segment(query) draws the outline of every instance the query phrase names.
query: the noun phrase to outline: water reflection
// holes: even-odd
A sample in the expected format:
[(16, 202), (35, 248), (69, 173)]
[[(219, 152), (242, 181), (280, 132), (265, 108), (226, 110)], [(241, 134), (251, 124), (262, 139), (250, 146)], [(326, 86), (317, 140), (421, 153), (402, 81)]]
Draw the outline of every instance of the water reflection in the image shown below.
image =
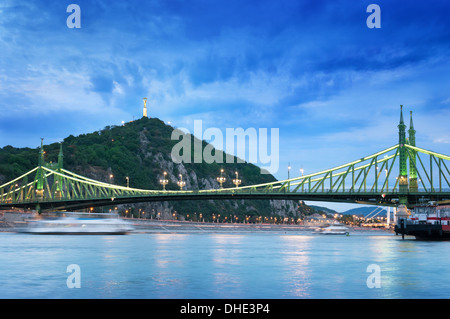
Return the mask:
[(212, 250), (212, 259), (215, 266), (220, 267), (230, 265), (238, 265), (239, 263), (240, 250), (242, 243), (244, 237), (237, 235), (213, 235), (212, 240), (214, 244)]
[(242, 248), (244, 237), (245, 236), (237, 235), (216, 234), (212, 236), (212, 245), (211, 249), (213, 286), (214, 286), (217, 294), (222, 297), (229, 297), (229, 291), (233, 290), (235, 294), (240, 294), (242, 291), (242, 274), (235, 270), (241, 265)]
[(448, 281), (442, 277), (443, 281), (440, 281), (432, 287), (427, 287), (434, 277), (433, 272), (438, 271), (441, 266), (444, 274), (449, 263), (447, 258), (439, 259), (440, 251), (443, 255), (447, 249), (444, 242), (423, 242), (415, 240), (403, 240), (397, 239), (384, 242), (388, 245), (383, 258), (380, 261), (382, 272), (382, 288), (385, 292), (385, 296), (403, 298), (409, 298), (421, 290), (426, 289), (430, 289), (430, 294), (423, 298), (433, 298), (432, 295), (444, 286), (448, 286)]
[[(363, 236), (337, 237), (282, 234), (187, 234), (153, 233), (128, 236), (33, 236), (18, 234), (0, 234), (0, 297), (7, 298), (53, 297), (70, 298), (282, 298), (447, 298), (450, 285), (446, 274), (450, 266), (450, 242), (425, 242), (406, 240), (393, 236)], [(66, 284), (66, 266), (73, 263), (80, 265), (82, 276), (82, 289), (67, 289)], [(366, 281), (369, 275), (366, 268), (371, 264), (379, 265), (381, 272), (381, 288), (369, 288)]]
[(310, 293), (311, 281), (310, 248), (311, 250), (310, 243), (312, 238), (309, 236), (283, 236), (281, 238), (283, 242), (283, 251), (282, 256), (285, 278), (284, 278), (289, 288), (285, 296), (306, 298), (311, 297)]
[(154, 246), (155, 250), (154, 252), (155, 256), (155, 264), (157, 268), (163, 269), (167, 268), (170, 264), (181, 263), (184, 258), (177, 258), (177, 256), (184, 253), (182, 246), (188, 235), (182, 234), (154, 234), (153, 236), (155, 240)]

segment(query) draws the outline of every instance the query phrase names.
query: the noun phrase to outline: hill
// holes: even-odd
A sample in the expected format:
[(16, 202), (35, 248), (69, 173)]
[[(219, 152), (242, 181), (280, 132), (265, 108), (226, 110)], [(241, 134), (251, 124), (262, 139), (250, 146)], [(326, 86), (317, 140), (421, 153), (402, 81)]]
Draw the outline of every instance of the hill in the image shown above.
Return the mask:
[(318, 212), (322, 212), (326, 214), (333, 215), (338, 213), (338, 212), (332, 209), (326, 207), (313, 205), (309, 205), (309, 206)]
[[(237, 171), (242, 182), (241, 186), (276, 181), (271, 174), (260, 174), (260, 168), (250, 163), (238, 163), (236, 157), (232, 163), (204, 163), (174, 163), (171, 157), (171, 150), (178, 140), (170, 140), (174, 128), (155, 118), (143, 118), (118, 126), (108, 126), (101, 130), (92, 133), (75, 136), (70, 135), (63, 140), (64, 168), (84, 176), (101, 181), (143, 189), (162, 189), (159, 181), (163, 176), (163, 172), (167, 172), (169, 183), (165, 188), (173, 190), (179, 189), (176, 183), (181, 173), (188, 189), (203, 189), (220, 188), (216, 179), (223, 167), (226, 180), (224, 187), (230, 187)], [(230, 201), (211, 201), (187, 201), (125, 205), (116, 209), (120, 211), (127, 210), (135, 215), (144, 212), (146, 217), (198, 219), (201, 213), (203, 219), (207, 220), (221, 213), (223, 217), (241, 220), (246, 218), (255, 220), (259, 216), (295, 217), (304, 214), (309, 214), (310, 209), (292, 201), (250, 200)], [(39, 149), (17, 148), (7, 146), (0, 149), (0, 184), (8, 181), (28, 171), (37, 166)], [(45, 145), (45, 162), (57, 161), (60, 143)], [(195, 155), (193, 147), (195, 137), (189, 136), (192, 140), (192, 160)], [(208, 145), (205, 141), (201, 141), (203, 148)], [(116, 210), (115, 206), (106, 209)], [(225, 159), (226, 154), (221, 152)]]
[[(342, 214), (349, 215), (358, 215), (369, 216), (367, 215), (373, 216), (386, 217), (387, 215), (387, 210), (386, 208), (382, 208), (375, 206), (370, 206), (366, 207), (361, 207), (348, 210), (342, 213)], [(391, 212), (392, 214), (392, 209)]]

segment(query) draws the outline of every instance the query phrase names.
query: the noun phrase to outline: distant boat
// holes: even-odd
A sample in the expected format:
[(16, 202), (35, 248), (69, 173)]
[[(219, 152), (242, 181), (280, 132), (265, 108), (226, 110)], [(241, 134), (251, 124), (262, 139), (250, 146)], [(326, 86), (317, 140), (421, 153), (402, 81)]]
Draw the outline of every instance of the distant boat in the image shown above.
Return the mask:
[(63, 216), (33, 220), (29, 221), (26, 227), (21, 228), (17, 230), (20, 233), (58, 235), (122, 235), (128, 233), (134, 229), (130, 223), (118, 218), (116, 215), (106, 214), (74, 213), (64, 213)]
[(327, 227), (323, 228), (322, 228), (313, 232), (314, 234), (329, 235), (349, 235), (349, 232), (346, 226), (341, 224), (334, 224)]

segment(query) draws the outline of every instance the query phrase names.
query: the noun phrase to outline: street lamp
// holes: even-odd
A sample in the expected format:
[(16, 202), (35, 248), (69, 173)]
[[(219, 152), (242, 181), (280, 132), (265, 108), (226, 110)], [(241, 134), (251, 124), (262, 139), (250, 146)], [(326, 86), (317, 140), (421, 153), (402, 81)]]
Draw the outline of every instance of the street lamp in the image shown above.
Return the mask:
[(223, 175), (224, 170), (223, 167), (220, 171), (220, 177), (217, 177), (217, 181), (219, 182), (221, 190), (223, 188), (222, 184), (226, 181), (226, 179)]
[(128, 189), (129, 187), (129, 178), (130, 177), (126, 176), (127, 186)]
[(233, 179), (233, 184), (237, 185), (236, 186), (236, 189), (241, 183), (241, 179), (238, 178), (238, 173), (237, 171), (235, 172), (236, 178), (237, 179)]
[(182, 176), (183, 175), (179, 174), (180, 179), (177, 183), (180, 188), (181, 191), (186, 184), (186, 182), (182, 180)]
[(160, 183), (163, 185), (163, 189), (164, 191), (166, 190), (165, 187), (167, 183), (168, 185), (168, 180), (166, 178), (167, 172), (164, 171), (163, 176), (164, 176), (163, 179), (160, 179)]

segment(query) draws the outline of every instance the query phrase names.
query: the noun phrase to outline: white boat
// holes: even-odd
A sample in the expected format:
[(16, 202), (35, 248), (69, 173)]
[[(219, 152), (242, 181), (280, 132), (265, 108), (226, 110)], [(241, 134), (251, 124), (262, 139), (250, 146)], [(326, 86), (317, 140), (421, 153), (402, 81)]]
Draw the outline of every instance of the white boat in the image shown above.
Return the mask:
[(346, 226), (341, 224), (333, 224), (327, 227), (323, 228), (322, 228), (313, 232), (314, 234), (331, 235), (349, 235), (349, 232)]
[(128, 233), (134, 229), (130, 223), (110, 214), (68, 213), (64, 213), (63, 216), (38, 219), (29, 221), (26, 227), (17, 230), (18, 232), (32, 234), (46, 234), (69, 235), (120, 235)]

